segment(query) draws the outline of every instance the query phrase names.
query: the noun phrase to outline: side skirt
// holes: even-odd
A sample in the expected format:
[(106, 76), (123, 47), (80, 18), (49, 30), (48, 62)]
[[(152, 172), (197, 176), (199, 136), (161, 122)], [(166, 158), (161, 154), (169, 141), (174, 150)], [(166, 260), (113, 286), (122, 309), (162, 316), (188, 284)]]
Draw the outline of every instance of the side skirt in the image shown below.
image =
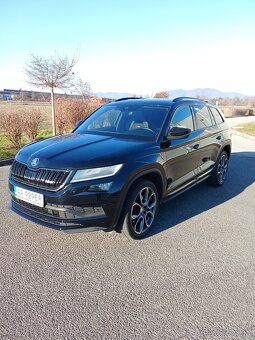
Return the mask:
[(163, 199), (162, 203), (166, 202), (178, 196), (184, 192), (195, 186), (210, 177), (211, 169), (209, 174), (206, 174), (201, 177), (198, 177), (194, 180), (189, 183), (187, 183), (183, 186), (177, 189), (170, 193)]

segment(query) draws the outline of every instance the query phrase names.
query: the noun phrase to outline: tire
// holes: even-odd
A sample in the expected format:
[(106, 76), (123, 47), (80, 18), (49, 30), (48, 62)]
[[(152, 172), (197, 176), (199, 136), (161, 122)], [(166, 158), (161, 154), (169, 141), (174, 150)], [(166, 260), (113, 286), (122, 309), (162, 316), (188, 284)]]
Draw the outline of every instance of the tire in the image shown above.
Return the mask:
[(142, 239), (152, 228), (158, 210), (159, 202), (159, 197), (157, 189), (155, 185), (150, 181), (142, 179), (134, 183), (127, 195), (125, 202), (122, 216), (122, 220), (120, 222), (120, 226), (122, 229), (122, 233), (129, 239)]
[(211, 175), (208, 179), (208, 184), (212, 185), (213, 186), (222, 186), (225, 182), (227, 175), (229, 159), (228, 154), (227, 155), (226, 151), (222, 151), (211, 174)]

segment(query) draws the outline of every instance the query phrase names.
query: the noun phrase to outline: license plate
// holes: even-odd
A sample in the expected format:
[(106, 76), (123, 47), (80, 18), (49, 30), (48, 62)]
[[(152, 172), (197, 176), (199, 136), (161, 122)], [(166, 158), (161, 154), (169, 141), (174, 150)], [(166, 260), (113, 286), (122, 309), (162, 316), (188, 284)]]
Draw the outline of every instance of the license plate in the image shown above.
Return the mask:
[(14, 186), (14, 193), (15, 197), (19, 199), (32, 204), (40, 207), (44, 207), (44, 196), (41, 194), (28, 190), (21, 188), (17, 186)]

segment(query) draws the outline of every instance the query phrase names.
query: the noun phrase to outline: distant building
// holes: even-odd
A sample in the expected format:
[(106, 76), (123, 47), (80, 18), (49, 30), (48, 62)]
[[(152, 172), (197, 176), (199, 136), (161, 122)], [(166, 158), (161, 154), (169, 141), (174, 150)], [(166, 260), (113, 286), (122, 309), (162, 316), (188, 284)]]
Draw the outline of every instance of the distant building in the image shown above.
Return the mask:
[(0, 100), (2, 100), (9, 101), (13, 99), (13, 94), (9, 91), (4, 89), (3, 91), (0, 91)]
[[(31, 91), (19, 89), (20, 90), (12, 89), (3, 89), (0, 93), (0, 100), (9, 101), (13, 100), (16, 101), (36, 101), (49, 102), (51, 98), (51, 94), (49, 92)], [(57, 97), (68, 98), (76, 98), (80, 99), (81, 97), (80, 95), (74, 94), (68, 94), (64, 93), (64, 94), (59, 93), (55, 93), (56, 98)]]

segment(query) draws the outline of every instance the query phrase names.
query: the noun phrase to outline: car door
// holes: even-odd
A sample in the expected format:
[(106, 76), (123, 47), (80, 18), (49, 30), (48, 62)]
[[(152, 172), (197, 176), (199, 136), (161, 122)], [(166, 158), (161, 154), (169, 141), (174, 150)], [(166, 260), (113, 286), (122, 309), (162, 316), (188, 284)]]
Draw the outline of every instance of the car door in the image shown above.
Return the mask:
[(165, 170), (168, 181), (167, 194), (171, 194), (172, 191), (175, 191), (190, 182), (195, 178), (198, 173), (198, 167), (199, 159), (198, 154), (200, 146), (199, 141), (200, 131), (194, 131), (194, 125), (192, 113), (191, 109), (189, 105), (183, 105), (178, 107), (174, 112), (172, 118), (170, 122), (169, 128), (179, 126), (185, 127), (191, 129), (191, 134), (186, 138), (175, 139), (170, 141), (169, 145), (165, 151), (165, 155), (166, 161), (165, 166)]
[(200, 140), (199, 142), (200, 146), (198, 156), (199, 156), (198, 163), (199, 168), (198, 169), (200, 175), (207, 172), (211, 171), (216, 161), (218, 153), (222, 143), (223, 137), (220, 130), (219, 125), (215, 121), (207, 105), (192, 105), (193, 115), (194, 117), (195, 129), (200, 132)]

